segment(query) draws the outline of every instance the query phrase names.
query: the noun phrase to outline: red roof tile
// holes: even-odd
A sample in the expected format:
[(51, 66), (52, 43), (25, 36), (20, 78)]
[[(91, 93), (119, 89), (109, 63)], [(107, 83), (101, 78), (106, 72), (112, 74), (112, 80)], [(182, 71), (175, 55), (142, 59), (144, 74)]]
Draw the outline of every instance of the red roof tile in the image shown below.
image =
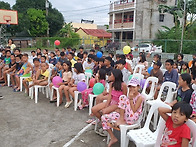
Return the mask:
[(95, 36), (100, 38), (104, 38), (102, 37), (107, 38), (111, 38), (112, 37), (112, 33), (109, 33), (102, 29), (85, 29), (79, 28), (81, 29), (88, 35)]

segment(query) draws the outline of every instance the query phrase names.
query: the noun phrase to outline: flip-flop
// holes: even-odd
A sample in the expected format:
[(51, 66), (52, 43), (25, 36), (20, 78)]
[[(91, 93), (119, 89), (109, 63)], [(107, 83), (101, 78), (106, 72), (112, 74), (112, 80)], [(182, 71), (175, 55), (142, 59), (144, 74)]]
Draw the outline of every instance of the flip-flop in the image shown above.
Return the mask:
[(96, 120), (94, 119), (89, 119), (85, 122), (89, 124), (93, 122), (94, 121)]
[(54, 99), (50, 101), (50, 103), (54, 103), (57, 102), (57, 99)]
[(20, 89), (14, 89), (14, 92), (20, 92)]

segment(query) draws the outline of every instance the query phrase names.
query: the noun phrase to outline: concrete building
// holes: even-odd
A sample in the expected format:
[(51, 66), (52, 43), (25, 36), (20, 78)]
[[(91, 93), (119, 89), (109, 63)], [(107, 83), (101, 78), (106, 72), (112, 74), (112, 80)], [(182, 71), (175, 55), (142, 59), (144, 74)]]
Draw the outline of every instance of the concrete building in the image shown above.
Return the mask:
[(175, 0), (119, 0), (121, 1), (116, 1), (111, 3), (109, 11), (109, 27), (108, 32), (109, 30), (112, 34), (112, 38), (114, 42), (114, 40), (118, 40), (121, 42), (127, 42), (127, 41), (132, 45), (133, 45), (137, 44), (139, 40), (147, 40), (154, 39), (156, 34), (158, 30), (163, 28), (161, 26), (173, 27), (174, 25), (174, 19), (172, 15), (166, 13), (164, 14), (160, 14), (158, 10), (158, 6), (161, 4), (167, 5), (172, 6), (170, 5), (175, 5)]

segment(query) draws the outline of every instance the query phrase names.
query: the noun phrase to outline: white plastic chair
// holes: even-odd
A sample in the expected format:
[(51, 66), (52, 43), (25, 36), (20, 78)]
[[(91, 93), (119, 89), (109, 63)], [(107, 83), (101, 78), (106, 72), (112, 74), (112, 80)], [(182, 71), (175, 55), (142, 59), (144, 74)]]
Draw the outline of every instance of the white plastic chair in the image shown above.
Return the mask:
[[(119, 126), (120, 130), (120, 137), (121, 135), (120, 143), (120, 147), (125, 147), (126, 143), (128, 140), (127, 136), (126, 138), (127, 132), (127, 131), (133, 129), (137, 128), (141, 128), (141, 124), (143, 117), (143, 112), (144, 112), (143, 110), (141, 115), (140, 113), (140, 116), (136, 123), (131, 125), (128, 125), (124, 124), (126, 125), (121, 125)], [(108, 133), (107, 140), (107, 145), (109, 142), (110, 137)], [(142, 105), (142, 109), (144, 109), (144, 105), (146, 100), (144, 100)]]
[[(189, 141), (190, 146), (195, 147), (196, 147), (196, 123), (189, 119), (188, 120), (186, 123), (187, 125), (190, 129), (192, 134), (192, 138), (190, 142)], [(163, 120), (160, 125), (161, 127), (158, 133), (157, 138), (155, 145), (155, 147), (160, 147), (160, 146), (162, 142), (162, 137), (165, 127), (165, 121)]]
[[(163, 120), (164, 119), (160, 118), (158, 126), (156, 131), (154, 132), (153, 133), (150, 129), (150, 120), (151, 120), (154, 113), (159, 107), (163, 107), (170, 108), (170, 109), (172, 108), (168, 105), (160, 101), (158, 101), (152, 105), (148, 114), (147, 119), (145, 123), (143, 128), (134, 130), (130, 130), (127, 134), (127, 137), (136, 144), (137, 147), (145, 147), (154, 146), (156, 142), (157, 138), (161, 123)], [(126, 147), (128, 146), (128, 142), (129, 140), (127, 139), (125, 146)]]
[[(147, 103), (148, 106), (152, 106), (155, 102), (159, 101), (163, 101), (161, 99), (162, 95), (163, 92), (166, 87), (168, 87), (168, 90), (166, 96), (166, 100), (163, 102), (165, 102), (169, 103), (173, 101), (173, 94), (175, 93), (172, 91), (176, 89), (176, 84), (172, 82), (164, 82), (161, 87), (157, 98), (156, 100), (148, 100)], [(154, 129), (156, 129), (158, 117), (158, 110), (156, 113), (155, 111), (154, 120), (152, 123), (154, 127)]]
[[(48, 77), (48, 85), (45, 86), (35, 85), (33, 86), (35, 90), (35, 103), (37, 103), (38, 102), (38, 90), (39, 88), (45, 88), (46, 89), (46, 97), (49, 98), (49, 91), (51, 90), (49, 89), (49, 84), (50, 84), (51, 70), (50, 69), (48, 69), (50, 73), (49, 73), (49, 77)], [(33, 91), (33, 90), (32, 90)], [(33, 92), (32, 93), (33, 93)]]
[(167, 70), (165, 69), (161, 69), (161, 70), (163, 74), (164, 75)]
[[(140, 64), (136, 65), (136, 66), (134, 70), (133, 75), (137, 73), (142, 74), (143, 69), (145, 69), (145, 66), (141, 64)], [(137, 72), (138, 71), (140, 72)]]
[[(81, 92), (77, 91), (74, 91), (74, 111), (77, 111), (78, 97)], [(90, 73), (85, 73), (85, 82), (87, 86), (88, 89), (89, 86), (89, 81), (92, 76), (92, 74)]]
[[(22, 83), (24, 79), (30, 78), (31, 77), (31, 73), (29, 77), (20, 77), (20, 92), (22, 92), (23, 87), (23, 83)], [(29, 72), (32, 73), (32, 71)]]

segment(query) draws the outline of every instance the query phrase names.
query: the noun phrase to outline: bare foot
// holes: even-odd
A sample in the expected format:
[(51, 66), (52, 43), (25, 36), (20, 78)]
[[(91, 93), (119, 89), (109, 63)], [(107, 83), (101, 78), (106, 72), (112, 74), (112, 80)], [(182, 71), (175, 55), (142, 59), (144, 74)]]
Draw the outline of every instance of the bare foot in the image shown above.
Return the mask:
[(110, 147), (117, 142), (118, 142), (118, 140), (115, 136), (114, 138), (111, 138), (110, 143), (109, 141), (108, 147)]

